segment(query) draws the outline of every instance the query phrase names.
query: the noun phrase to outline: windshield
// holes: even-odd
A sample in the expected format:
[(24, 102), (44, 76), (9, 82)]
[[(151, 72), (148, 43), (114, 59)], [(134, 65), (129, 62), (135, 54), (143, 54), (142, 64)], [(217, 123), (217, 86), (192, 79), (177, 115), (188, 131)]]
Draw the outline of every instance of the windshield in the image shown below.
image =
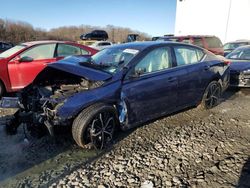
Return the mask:
[(226, 58), (230, 59), (245, 60), (250, 60), (250, 48), (247, 48), (243, 49), (237, 49), (235, 50), (231, 53), (226, 56)]
[(15, 47), (8, 49), (10, 50), (7, 50), (0, 54), (0, 58), (7, 58), (21, 50), (25, 48), (27, 46), (23, 45), (18, 45), (14, 46)]
[(101, 69), (108, 72), (113, 74), (114, 73), (122, 67), (123, 67), (129, 63), (136, 54), (138, 54), (139, 50), (135, 49), (125, 48), (107, 48), (97, 53), (91, 57), (91, 63), (98, 66)]
[(241, 46), (247, 45), (249, 43), (245, 42), (241, 42), (243, 43), (229, 43), (225, 44), (223, 48), (225, 49), (223, 50), (233, 50)]

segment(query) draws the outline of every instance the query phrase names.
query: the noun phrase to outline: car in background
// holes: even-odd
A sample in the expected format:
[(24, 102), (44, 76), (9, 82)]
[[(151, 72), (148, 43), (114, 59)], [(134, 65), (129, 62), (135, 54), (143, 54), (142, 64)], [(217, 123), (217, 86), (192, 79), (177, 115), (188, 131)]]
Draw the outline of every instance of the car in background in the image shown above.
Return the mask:
[(95, 42), (89, 46), (98, 50), (102, 50), (103, 49), (111, 46), (112, 44), (113, 46), (112, 42), (106, 41), (97, 41)]
[(107, 32), (103, 30), (93, 30), (92, 32), (84, 34), (80, 36), (80, 39), (85, 40), (103, 40), (105, 41), (109, 38)]
[(233, 42), (229, 42), (223, 45), (225, 46), (223, 46), (224, 52), (224, 56), (226, 56), (230, 53), (237, 48), (241, 46), (250, 45), (250, 41), (248, 40), (238, 40)]
[(4, 42), (0, 41), (0, 53), (1, 53), (13, 47), (14, 45), (11, 43)]
[(216, 36), (202, 35), (189, 35), (185, 36), (166, 36), (158, 38), (157, 41), (167, 41), (182, 42), (191, 44), (196, 45), (200, 47), (204, 48), (208, 50), (216, 55), (219, 55), (224, 56), (224, 52), (223, 47), (221, 40), (217, 37)]
[(22, 43), (0, 54), (0, 96), (2, 96), (4, 92), (14, 92), (23, 88), (32, 82), (39, 72), (45, 68), (47, 64), (60, 60), (66, 56), (77, 55), (81, 55), (90, 56), (95, 54), (98, 50), (94, 49), (90, 47), (78, 44), (73, 42), (59, 41), (35, 41), (31, 42)]
[(72, 135), (77, 144), (82, 147), (89, 143), (100, 149), (105, 147), (110, 144), (116, 133), (115, 130), (126, 130), (153, 119), (190, 107), (199, 105), (205, 109), (210, 109), (218, 104), (221, 93), (227, 88), (229, 80), (229, 67), (215, 55), (201, 48), (189, 44), (168, 42), (136, 42), (117, 45), (105, 49), (97, 53), (90, 58), (78, 57), (72, 56), (48, 65), (36, 78), (33, 83), (22, 90), (20, 94), (21, 109), (15, 117), (14, 122), (20, 122), (27, 126), (27, 130), (38, 130), (46, 126), (50, 134), (54, 134), (54, 126), (72, 125)]
[(133, 42), (140, 41), (140, 35), (139, 34), (131, 33), (127, 35), (126, 43), (127, 42)]
[(250, 87), (250, 45), (245, 46), (239, 47), (237, 48), (226, 56), (226, 59), (230, 61), (230, 86), (239, 87)]
[(163, 37), (158, 36), (154, 36), (156, 37), (152, 37), (151, 40), (154, 41), (158, 40), (158, 39)]

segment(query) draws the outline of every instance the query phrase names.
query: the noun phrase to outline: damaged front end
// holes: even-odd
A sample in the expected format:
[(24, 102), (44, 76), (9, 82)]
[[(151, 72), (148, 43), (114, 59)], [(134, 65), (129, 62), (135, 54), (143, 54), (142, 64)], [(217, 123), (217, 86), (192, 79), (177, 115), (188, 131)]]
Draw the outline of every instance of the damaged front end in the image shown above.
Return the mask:
[(45, 132), (41, 130), (46, 130), (45, 125), (48, 131), (51, 135), (54, 135), (54, 126), (59, 125), (70, 125), (72, 120), (61, 116), (57, 113), (59, 108), (66, 102), (68, 98), (78, 93), (85, 92), (85, 91), (99, 87), (105, 82), (101, 81), (90, 81), (83, 77), (67, 72), (49, 67), (47, 67), (34, 81), (32, 84), (22, 90), (19, 94), (19, 111), (15, 114), (15, 118), (10, 122), (8, 130), (15, 130), (19, 124), (23, 124), (25, 127), (25, 129), (34, 135), (39, 135)]

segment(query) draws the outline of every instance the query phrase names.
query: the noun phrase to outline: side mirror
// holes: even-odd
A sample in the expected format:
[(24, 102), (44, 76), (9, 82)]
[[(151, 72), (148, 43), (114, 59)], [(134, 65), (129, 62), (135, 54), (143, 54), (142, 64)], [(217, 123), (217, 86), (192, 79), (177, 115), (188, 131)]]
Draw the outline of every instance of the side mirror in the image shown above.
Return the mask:
[(20, 57), (19, 62), (32, 62), (33, 60), (34, 59), (28, 56), (25, 56), (21, 58)]
[(139, 77), (146, 72), (146, 68), (139, 68), (133, 72), (130, 76), (130, 78), (138, 78)]

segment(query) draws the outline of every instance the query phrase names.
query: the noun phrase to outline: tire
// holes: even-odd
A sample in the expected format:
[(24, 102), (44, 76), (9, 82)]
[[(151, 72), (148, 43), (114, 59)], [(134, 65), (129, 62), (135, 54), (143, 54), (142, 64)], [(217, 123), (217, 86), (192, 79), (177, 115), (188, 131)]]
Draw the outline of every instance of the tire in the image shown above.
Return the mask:
[(221, 96), (221, 87), (219, 83), (220, 82), (214, 81), (213, 81), (209, 83), (204, 93), (202, 98), (201, 105), (200, 105), (202, 109), (206, 109), (207, 110), (212, 108), (218, 105), (220, 96)]
[(2, 82), (0, 80), (0, 98), (2, 98), (2, 97), (5, 92), (5, 88)]
[(118, 120), (116, 111), (114, 107), (109, 105), (101, 104), (95, 104), (93, 105), (88, 107), (81, 112), (76, 118), (73, 122), (72, 129), (72, 134), (73, 138), (79, 146), (84, 148), (84, 146), (90, 143), (97, 149), (102, 149), (106, 147), (110, 144), (113, 139), (115, 128), (116, 128), (118, 124)]

